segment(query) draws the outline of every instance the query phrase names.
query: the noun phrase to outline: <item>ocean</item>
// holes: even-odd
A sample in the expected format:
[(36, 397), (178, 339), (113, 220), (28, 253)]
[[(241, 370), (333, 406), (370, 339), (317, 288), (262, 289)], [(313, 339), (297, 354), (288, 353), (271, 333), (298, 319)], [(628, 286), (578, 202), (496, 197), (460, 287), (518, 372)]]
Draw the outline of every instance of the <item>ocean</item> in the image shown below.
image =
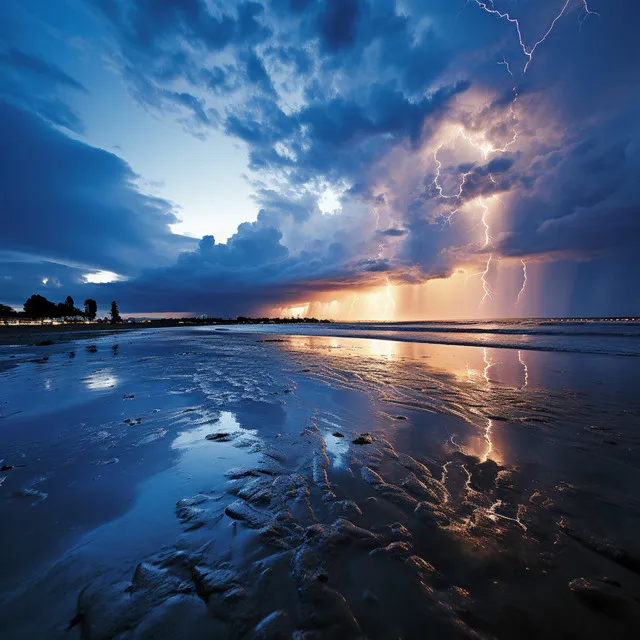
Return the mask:
[(218, 329), (223, 331), (256, 332), (295, 335), (315, 335), (372, 338), (412, 342), (534, 350), (632, 356), (640, 356), (640, 320), (540, 319), (520, 319), (518, 320), (384, 323), (377, 322), (283, 325), (238, 325)]

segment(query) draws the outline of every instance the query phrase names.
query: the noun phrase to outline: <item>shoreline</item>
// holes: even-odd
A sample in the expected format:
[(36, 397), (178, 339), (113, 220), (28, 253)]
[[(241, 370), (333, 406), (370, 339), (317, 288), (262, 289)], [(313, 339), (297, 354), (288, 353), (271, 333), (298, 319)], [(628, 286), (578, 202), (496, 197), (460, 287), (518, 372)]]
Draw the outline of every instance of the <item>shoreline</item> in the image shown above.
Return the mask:
[[(408, 332), (400, 335), (392, 330), (359, 330), (356, 323), (351, 329), (340, 326), (312, 325), (315, 331), (305, 330), (308, 323), (288, 323), (264, 325), (255, 323), (203, 324), (184, 323), (177, 321), (154, 321), (146, 323), (114, 325), (21, 325), (0, 326), (0, 347), (15, 346), (52, 346), (73, 341), (134, 331), (167, 328), (207, 328), (214, 332), (244, 335), (287, 337), (316, 337), (351, 338), (406, 343), (485, 348), (531, 352), (566, 353), (620, 357), (640, 357), (638, 350), (613, 350), (609, 344), (594, 345), (580, 344), (547, 344), (540, 342), (536, 344), (524, 340), (505, 344), (502, 338), (539, 338), (551, 340), (563, 337), (559, 335), (513, 334), (494, 333), (494, 339), (478, 341), (460, 336), (446, 338), (440, 337), (439, 332), (430, 337), (429, 332)], [(575, 334), (568, 336), (571, 341), (592, 337)], [(283, 331), (281, 326), (286, 326), (288, 330)]]
[(132, 325), (80, 325), (13, 325), (0, 327), (0, 346), (22, 346), (26, 345), (41, 346), (48, 346), (52, 344), (64, 343), (90, 337), (95, 334), (102, 336), (117, 333), (143, 329), (148, 327)]
[[(112, 324), (93, 323), (89, 324), (72, 324), (10, 325), (0, 324), (0, 346), (19, 345), (50, 346), (46, 337), (55, 334), (61, 338), (57, 340), (53, 340), (53, 344), (82, 338), (84, 334), (96, 334), (107, 335), (115, 333), (147, 329), (170, 328), (205, 327), (213, 328), (231, 326), (265, 324), (261, 319), (251, 319), (228, 320), (198, 321), (174, 319), (130, 323)], [(318, 324), (325, 324), (325, 321), (306, 320), (302, 321), (289, 321), (280, 319), (280, 322), (270, 322), (271, 326), (285, 325)], [(44, 340), (32, 340), (42, 335), (48, 344), (40, 344)]]

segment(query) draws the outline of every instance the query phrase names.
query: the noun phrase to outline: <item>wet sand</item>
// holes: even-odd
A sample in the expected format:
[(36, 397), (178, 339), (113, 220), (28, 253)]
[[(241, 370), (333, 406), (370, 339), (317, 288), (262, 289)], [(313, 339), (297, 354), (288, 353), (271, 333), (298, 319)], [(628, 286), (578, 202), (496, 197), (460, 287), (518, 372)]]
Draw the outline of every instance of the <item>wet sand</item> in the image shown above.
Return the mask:
[(67, 342), (84, 338), (89, 338), (93, 335), (99, 336), (141, 329), (145, 326), (129, 325), (117, 325), (76, 324), (72, 325), (18, 325), (0, 326), (0, 345), (29, 345), (47, 342), (52, 343)]
[(177, 328), (107, 336), (62, 345), (0, 347), (0, 360), (19, 363), (0, 375), (0, 488), (0, 518), (5, 525), (0, 556), (0, 626), (3, 638), (404, 638), (635, 638), (640, 620), (639, 455), (638, 359), (330, 337), (280, 336), (276, 338)]

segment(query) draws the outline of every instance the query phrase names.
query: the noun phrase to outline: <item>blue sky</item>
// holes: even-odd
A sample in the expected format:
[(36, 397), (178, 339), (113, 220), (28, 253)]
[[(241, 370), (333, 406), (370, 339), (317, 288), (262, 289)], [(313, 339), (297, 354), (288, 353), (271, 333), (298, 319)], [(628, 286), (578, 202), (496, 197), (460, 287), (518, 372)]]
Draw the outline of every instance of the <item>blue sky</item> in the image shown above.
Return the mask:
[(179, 232), (199, 237), (209, 232), (223, 239), (232, 235), (239, 221), (255, 217), (256, 207), (250, 199), (251, 188), (241, 175), (246, 171), (246, 152), (234, 141), (218, 131), (211, 131), (206, 140), (200, 140), (191, 135), (186, 135), (182, 126), (134, 100), (124, 82), (116, 61), (117, 49), (113, 41), (114, 35), (92, 4), (67, 0), (56, 2), (17, 2), (10, 0), (6, 9), (14, 22), (7, 40), (25, 44), (24, 49), (63, 70), (85, 87), (84, 91), (68, 91), (64, 96), (65, 101), (79, 116), (82, 124), (79, 139), (123, 157), (142, 178), (142, 186), (156, 195), (167, 198), (180, 207), (183, 221), (177, 228)]
[[(640, 240), (640, 196), (634, 186), (640, 163), (638, 140), (639, 64), (635, 33), (640, 9), (634, 1), (482, 0), (266, 0), (242, 2), (215, 0), (4, 0), (0, 11), (0, 104), (4, 171), (0, 179), (0, 302), (19, 306), (28, 295), (95, 297), (102, 304), (116, 297), (126, 313), (187, 312), (231, 315), (294, 308), (337, 317), (398, 317), (550, 315), (630, 315), (640, 313), (640, 289), (635, 258)], [(94, 273), (117, 273), (120, 281), (96, 285)], [(369, 294), (379, 297), (379, 305), (356, 307)]]

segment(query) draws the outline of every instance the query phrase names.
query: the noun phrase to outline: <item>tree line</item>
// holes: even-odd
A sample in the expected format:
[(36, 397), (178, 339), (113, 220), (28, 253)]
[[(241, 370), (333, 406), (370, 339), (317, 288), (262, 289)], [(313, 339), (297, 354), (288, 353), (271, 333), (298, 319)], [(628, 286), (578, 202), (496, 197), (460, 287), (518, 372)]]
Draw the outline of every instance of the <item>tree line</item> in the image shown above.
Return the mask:
[[(0, 303), (0, 318), (19, 318), (40, 319), (49, 318), (53, 319), (60, 318), (83, 318), (92, 321), (97, 318), (98, 306), (94, 299), (86, 299), (83, 304), (83, 309), (76, 307), (74, 299), (68, 295), (63, 302), (55, 303), (43, 296), (35, 294), (25, 301), (22, 312), (15, 311), (12, 307)], [(122, 322), (117, 303), (113, 300), (111, 307), (109, 321), (113, 323)]]

